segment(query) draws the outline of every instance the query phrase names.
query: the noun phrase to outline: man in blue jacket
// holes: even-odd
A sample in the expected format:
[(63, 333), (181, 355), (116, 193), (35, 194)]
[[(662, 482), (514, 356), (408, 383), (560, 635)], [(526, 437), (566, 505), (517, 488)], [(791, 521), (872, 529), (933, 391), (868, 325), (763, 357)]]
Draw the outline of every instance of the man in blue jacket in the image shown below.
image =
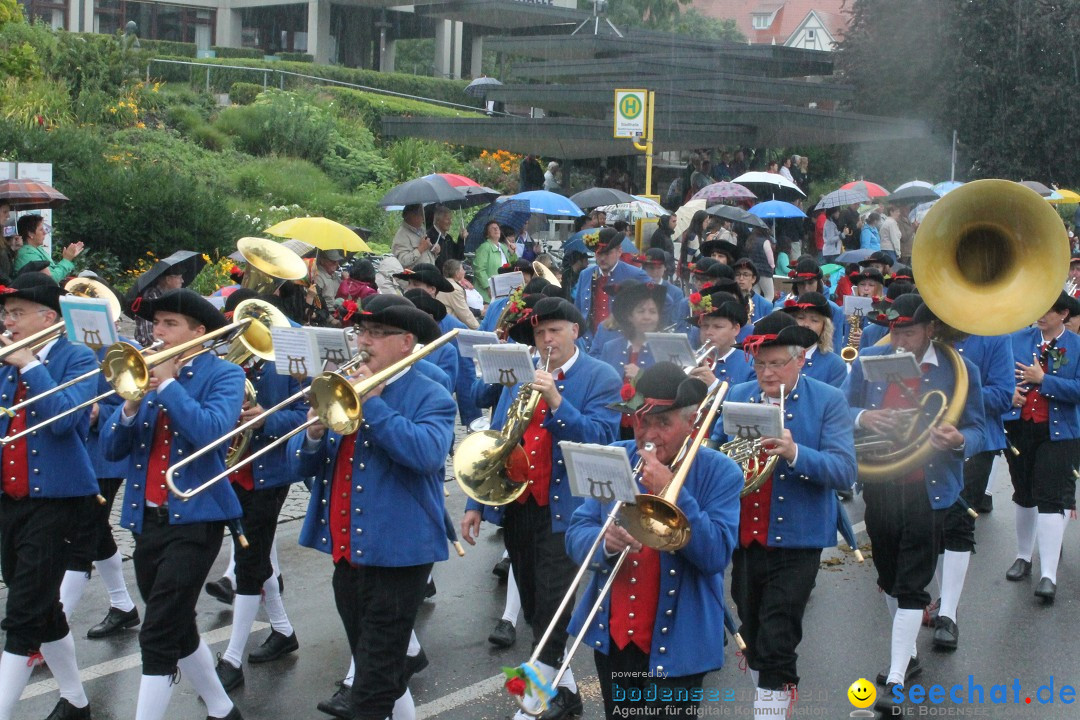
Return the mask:
[[(783, 717), (796, 695), (799, 678), (796, 662), (804, 612), (816, 580), (822, 548), (836, 546), (837, 492), (853, 486), (856, 472), (852, 426), (841, 391), (800, 374), (805, 361), (805, 349), (818, 341), (817, 333), (799, 325), (787, 313), (772, 313), (755, 325), (755, 332), (743, 343), (753, 357), (756, 379), (731, 388), (726, 401), (779, 405), (784, 408), (782, 437), (763, 441), (764, 456), (777, 458), (773, 472), (758, 488), (742, 497), (738, 540), (732, 561), (732, 595), (737, 604), (748, 662), (755, 685), (754, 717)], [(726, 441), (721, 424), (713, 430), (714, 439)]]
[[(532, 385), (542, 396), (523, 437), (524, 448), (530, 460), (527, 480), (530, 488), (517, 500), (506, 505), (503, 521), (504, 538), (520, 593), (524, 615), (537, 641), (555, 618), (555, 612), (572, 581), (577, 568), (566, 554), (564, 534), (580, 501), (571, 494), (559, 442), (563, 440), (590, 443), (609, 444), (618, 437), (619, 413), (607, 406), (618, 402), (622, 380), (610, 366), (581, 352), (575, 343), (585, 320), (575, 306), (560, 297), (543, 297), (510, 329), (510, 339), (537, 349), (542, 361)], [(569, 611), (559, 618), (551, 635), (539, 654), (539, 665), (550, 681), (564, 652)], [(567, 673), (544, 719), (557, 720), (581, 713), (581, 700), (572, 673)], [(530, 391), (519, 385), (503, 389), (490, 425), (496, 431), (505, 425), (509, 406), (519, 393)], [(482, 517), (480, 504), (470, 499), (462, 523), (462, 537), (474, 545)]]
[[(915, 643), (922, 620), (923, 609), (931, 600), (926, 589), (932, 579), (943, 538), (944, 519), (948, 508), (956, 503), (963, 485), (964, 458), (980, 451), (982, 442), (983, 404), (978, 367), (960, 357), (967, 375), (966, 399), (957, 425), (941, 422), (930, 431), (928, 441), (934, 450), (925, 465), (896, 478), (863, 485), (867, 531), (874, 548), (873, 559), (893, 622), (889, 671), (883, 673), (887, 690), (878, 696), (877, 709), (888, 714), (897, 706), (893, 687), (905, 687), (907, 679), (921, 669), (916, 660)], [(898, 296), (887, 312), (891, 346), (868, 348), (854, 363), (844, 387), (856, 428), (889, 439), (901, 418), (897, 411), (913, 408), (922, 393), (940, 389), (950, 399), (956, 391), (957, 375), (944, 347), (933, 343), (933, 314), (916, 294)], [(865, 379), (862, 365), (865, 358), (907, 351), (914, 355), (921, 377), (898, 382), (876, 383)]]
[(609, 285), (616, 287), (628, 279), (638, 280), (644, 283), (651, 282), (648, 274), (640, 268), (620, 261), (622, 243), (627, 235), (612, 228), (602, 228), (584, 236), (584, 241), (589, 250), (595, 253), (595, 264), (586, 268), (578, 277), (575, 303), (584, 319), (581, 336), (585, 339), (587, 348), (591, 349), (592, 339), (602, 322), (610, 316), (613, 290)]
[[(97, 480), (83, 441), (87, 430), (89, 409), (73, 414), (19, 440), (5, 443), (0, 451), (3, 473), (0, 479), (0, 572), (7, 587), (4, 618), (0, 626), (6, 633), (0, 663), (0, 720), (15, 718), (14, 708), (35, 666), (30, 657), (40, 651), (59, 686), (60, 698), (50, 717), (62, 720), (90, 719), (91, 713), (77, 667), (74, 642), (59, 597), (70, 545), (80, 512), (98, 491)], [(8, 407), (42, 394), (96, 367), (93, 352), (85, 346), (72, 344), (62, 335), (39, 348), (5, 351), (0, 379), (0, 403)], [(59, 299), (66, 292), (45, 274), (33, 273), (17, 277), (10, 287), (0, 287), (3, 323), (11, 338), (0, 336), (3, 347), (61, 322)], [(0, 435), (7, 436), (26, 430), (91, 398), (93, 382), (82, 382), (42, 399), (12, 416), (0, 413)]]
[[(566, 534), (566, 550), (575, 564), (589, 563), (594, 573), (571, 622), (570, 633), (584, 633), (584, 643), (593, 649), (607, 718), (619, 717), (621, 709), (633, 715), (643, 708), (626, 700), (626, 692), (634, 687), (649, 698), (652, 687), (659, 691), (686, 692), (682, 697), (639, 701), (658, 717), (687, 717), (699, 704), (692, 692), (701, 688), (704, 675), (723, 666), (724, 606), (723, 576), (736, 542), (743, 473), (737, 464), (718, 452), (703, 447), (695, 457), (677, 503), (689, 521), (690, 543), (676, 552), (661, 552), (643, 545), (617, 524), (607, 528), (603, 545), (591, 558), (586, 555), (612, 507), (589, 498), (575, 511)], [(660, 362), (641, 372), (635, 388), (641, 403), (619, 406), (634, 419), (634, 440), (615, 443), (627, 451), (632, 466), (645, 459), (638, 481), (641, 493), (659, 494), (673, 477), (672, 461), (694, 429), (695, 411), (707, 396), (707, 386), (672, 363)], [(600, 609), (587, 628), (583, 623), (620, 552), (631, 549)], [(642, 450), (648, 442), (656, 446), (653, 451)]]
[[(134, 563), (137, 585), (147, 607), (139, 637), (143, 664), (136, 715), (142, 720), (160, 720), (166, 716), (177, 670), (191, 683), (206, 705), (208, 717), (238, 720), (242, 717), (219, 681), (209, 647), (199, 636), (194, 608), (210, 569), (221, 548), (226, 522), (241, 517), (241, 507), (229, 482), (219, 482), (185, 502), (172, 495), (166, 484), (166, 472), (173, 463), (211, 443), (236, 426), (241, 412), (245, 381), (243, 369), (207, 353), (191, 352), (157, 363), (150, 371), (149, 390), (140, 400), (127, 400), (114, 411), (101, 433), (102, 453), (108, 461), (126, 460), (126, 483), (121, 525), (133, 532), (135, 539)], [(189, 289), (176, 289), (133, 308), (138, 317), (152, 321), (154, 337), (163, 341), (161, 353), (227, 325), (224, 316), (206, 300)], [(174, 475), (179, 488), (193, 487), (224, 471), (225, 445)]]

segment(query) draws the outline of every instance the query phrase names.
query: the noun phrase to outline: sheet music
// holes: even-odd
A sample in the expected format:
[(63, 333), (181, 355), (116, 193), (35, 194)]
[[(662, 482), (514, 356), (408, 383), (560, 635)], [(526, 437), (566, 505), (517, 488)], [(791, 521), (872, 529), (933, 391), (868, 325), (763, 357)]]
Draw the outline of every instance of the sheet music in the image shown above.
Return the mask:
[(723, 425), (724, 432), (733, 439), (779, 438), (783, 436), (783, 419), (780, 405), (760, 403), (724, 402), (722, 407)]
[(845, 316), (853, 315), (859, 309), (865, 317), (873, 314), (873, 303), (872, 298), (850, 295), (844, 296), (843, 312)]
[(326, 365), (332, 365), (337, 367), (348, 361), (355, 353), (355, 344), (348, 341), (345, 330), (332, 328), (306, 327), (304, 329), (314, 336), (320, 362), (319, 369)]
[(508, 296), (514, 290), (518, 287), (524, 285), (524, 277), (521, 271), (513, 272), (495, 275), (489, 278), (489, 288), (492, 299)]
[(892, 354), (877, 356), (862, 356), (858, 359), (862, 366), (865, 379), (871, 382), (882, 383), (913, 379), (920, 377), (921, 373), (919, 366), (913, 354), (909, 352), (900, 352)]
[(476, 358), (475, 348), (479, 345), (499, 344), (499, 339), (496, 333), (485, 331), (466, 329), (460, 329), (457, 337), (459, 354), (463, 357), (470, 358)]
[(314, 334), (307, 332), (308, 328), (272, 327), (271, 332), (275, 357), (275, 368), (277, 374), (290, 376), (300, 380), (319, 374), (322, 368), (322, 363)]
[(482, 380), (490, 384), (500, 384), (509, 387), (519, 383), (530, 382), (535, 378), (535, 369), (530, 347), (519, 344), (499, 344), (497, 345), (481, 345), (475, 346), (476, 361), (480, 368)]
[(560, 441), (560, 446), (568, 473), (572, 494), (577, 497), (593, 498), (603, 503), (617, 500), (629, 504), (634, 503), (638, 490), (626, 450), (622, 448), (595, 444), (585, 444), (566, 441)]
[(655, 361), (664, 361), (671, 362), (682, 367), (693, 367), (697, 364), (693, 349), (686, 334), (678, 333), (645, 333), (645, 340)]
[(119, 341), (115, 323), (108, 300), (104, 298), (94, 298), (69, 295), (59, 297), (66, 333), (69, 341), (86, 345), (95, 351), (104, 346), (108, 346)]

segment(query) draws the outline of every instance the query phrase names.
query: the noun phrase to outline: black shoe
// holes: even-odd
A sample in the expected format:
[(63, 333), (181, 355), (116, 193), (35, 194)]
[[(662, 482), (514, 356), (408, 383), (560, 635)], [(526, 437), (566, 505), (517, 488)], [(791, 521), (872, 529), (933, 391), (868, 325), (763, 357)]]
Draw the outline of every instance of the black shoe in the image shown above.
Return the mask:
[(939, 615), (936, 620), (936, 624), (932, 640), (934, 647), (941, 649), (953, 650), (957, 648), (959, 632), (957, 625), (952, 619)]
[(61, 698), (52, 711), (46, 720), (91, 720), (91, 714), (89, 705), (82, 708), (76, 708), (65, 699)]
[(1042, 598), (1045, 604), (1051, 604), (1054, 602), (1056, 593), (1056, 584), (1044, 576), (1039, 582), (1034, 592), (1035, 596)]
[(225, 577), (223, 577), (218, 580), (213, 582), (209, 582), (205, 584), (205, 591), (212, 597), (227, 605), (232, 605), (235, 594), (235, 590), (232, 581)]
[(248, 661), (255, 664), (273, 661), (289, 653), (296, 651), (299, 647), (295, 632), (288, 636), (273, 630), (260, 647), (250, 652), (248, 656)]
[(508, 578), (510, 566), (510, 561), (509, 556), (500, 560), (492, 569), (492, 573), (500, 579), (504, 581)]
[(411, 679), (412, 675), (416, 674), (424, 670), (429, 665), (429, 661), (422, 647), (417, 656), (408, 656), (406, 659), (405, 672), (406, 670), (406, 684)]
[(548, 709), (540, 716), (539, 720), (561, 720), (568, 718), (580, 716), (583, 712), (583, 707), (580, 694), (571, 692), (565, 687), (559, 687), (555, 696), (549, 702)]
[(317, 704), (317, 709), (322, 712), (344, 720), (352, 720), (353, 716), (351, 701), (351, 686), (347, 686), (339, 683), (339, 687), (332, 697)]
[(516, 629), (514, 625), (505, 619), (500, 619), (491, 633), (488, 638), (489, 643), (499, 648), (510, 648), (516, 643)]
[(1010, 581), (1017, 581), (1030, 576), (1032, 565), (1030, 561), (1017, 558), (1012, 565), (1006, 572), (1006, 579)]
[(219, 719), (208, 715), (207, 720), (243, 720), (243, 719), (236, 705), (234, 704), (232, 709), (227, 715)]
[[(905, 675), (905, 683), (910, 681), (914, 677), (921, 673), (921, 664), (917, 656), (910, 658)], [(887, 668), (877, 674), (876, 679), (877, 684), (885, 687), (889, 670)]]
[(878, 694), (874, 709), (887, 717), (896, 714), (900, 714), (899, 710), (903, 706), (897, 702), (892, 690), (898, 686), (903, 690), (903, 686), (898, 683), (889, 683), (883, 692)]
[(285, 590), (285, 586), (283, 576), (281, 573), (277, 577), (279, 592), (279, 594), (283, 595)]
[(431, 598), (436, 595), (437, 590), (435, 584), (433, 580), (429, 579), (425, 595), (425, 599)]
[(237, 688), (244, 684), (244, 675), (242, 667), (237, 668), (233, 666), (219, 655), (217, 664), (215, 670), (224, 688), (227, 692)]
[(137, 609), (133, 608), (129, 611), (122, 611), (112, 606), (103, 621), (94, 626), (87, 631), (87, 637), (93, 639), (103, 638), (118, 633), (123, 630), (134, 627), (140, 623), (140, 618)]
[(993, 510), (993, 496), (989, 494), (985, 494), (976, 502), (975, 509), (978, 513), (983, 514), (991, 513)]

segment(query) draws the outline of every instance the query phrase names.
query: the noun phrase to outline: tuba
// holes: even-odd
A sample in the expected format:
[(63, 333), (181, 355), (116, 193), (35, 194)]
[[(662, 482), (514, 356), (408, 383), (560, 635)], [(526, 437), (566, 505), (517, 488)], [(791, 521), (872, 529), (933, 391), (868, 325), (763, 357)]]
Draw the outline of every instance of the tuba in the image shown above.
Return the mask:
[(241, 287), (250, 289), (260, 294), (271, 294), (285, 281), (303, 279), (307, 274), (307, 266), (302, 257), (287, 247), (278, 242), (262, 238), (244, 237), (237, 242), (237, 248), (246, 265)]

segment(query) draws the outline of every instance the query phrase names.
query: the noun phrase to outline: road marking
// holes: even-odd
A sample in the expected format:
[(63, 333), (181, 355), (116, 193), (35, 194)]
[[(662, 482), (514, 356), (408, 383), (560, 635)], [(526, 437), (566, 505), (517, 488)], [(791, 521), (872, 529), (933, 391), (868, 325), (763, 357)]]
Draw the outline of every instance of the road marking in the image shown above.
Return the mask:
[[(140, 667), (141, 663), (141, 653), (135, 653), (84, 668), (80, 672), (80, 678), (83, 683), (101, 678), (127, 670)], [(58, 690), (58, 685), (53, 678), (27, 685), (21, 697), (24, 700)], [(228, 625), (202, 634), (202, 638), (209, 646), (230, 640), (232, 625)], [(268, 623), (257, 621), (252, 625), (252, 633), (270, 627)]]
[(501, 674), (485, 679), (429, 702), (416, 707), (416, 720), (423, 720), (457, 708), (503, 687), (506, 681), (505, 675)]

